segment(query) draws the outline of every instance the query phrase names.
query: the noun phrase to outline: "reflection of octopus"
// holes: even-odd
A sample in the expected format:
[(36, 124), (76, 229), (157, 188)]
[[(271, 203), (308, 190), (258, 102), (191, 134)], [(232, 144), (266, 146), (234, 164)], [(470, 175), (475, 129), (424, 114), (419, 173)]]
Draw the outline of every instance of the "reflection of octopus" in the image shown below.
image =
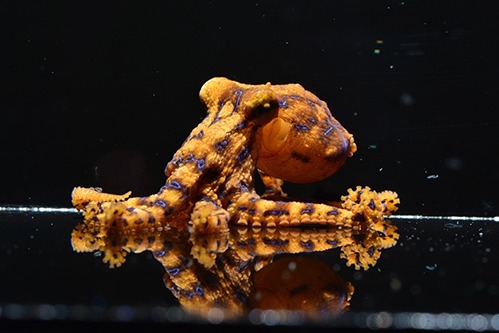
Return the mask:
[[(357, 148), (352, 137), (331, 114), (326, 104), (298, 84), (278, 85), (248, 85), (222, 78), (213, 78), (204, 84), (199, 95), (209, 111), (206, 118), (194, 129), (166, 167), (166, 183), (157, 193), (150, 196), (128, 198), (129, 193), (121, 196), (101, 193), (92, 189), (76, 187), (72, 199), (76, 208), (83, 211), (86, 223), (96, 225), (103, 233), (110, 229), (131, 233), (143, 230), (163, 230), (188, 216), (194, 232), (203, 233), (226, 231), (229, 223), (259, 227), (323, 225), (356, 229), (368, 228), (371, 224), (396, 210), (399, 201), (395, 192), (386, 191), (379, 194), (367, 187), (350, 190), (338, 205), (289, 201), (281, 189), (283, 180), (294, 182), (310, 182), (324, 179), (339, 169), (348, 157), (353, 155)], [(267, 189), (261, 197), (255, 192), (253, 175), (257, 169)]]
[(255, 308), (264, 309), (301, 310), (313, 318), (338, 314), (348, 309), (354, 288), (350, 282), (344, 280), (323, 262), (306, 255), (297, 254), (339, 249), (341, 257), (357, 269), (367, 269), (375, 265), (383, 250), (396, 244), (398, 237), (395, 226), (386, 221), (377, 221), (374, 227), (363, 230), (324, 228), (256, 228), (240, 227), (233, 228), (227, 233), (190, 233), (186, 223), (176, 228), (160, 231), (140, 231), (132, 236), (117, 232), (101, 234), (87, 223), (78, 224), (72, 233), (73, 248), (79, 252), (100, 251), (103, 255), (103, 261), (114, 267), (122, 265), (128, 252), (140, 253), (149, 250), (165, 269), (164, 280), (166, 286), (189, 313), (205, 316), (214, 308), (225, 310), (227, 314), (236, 316)]

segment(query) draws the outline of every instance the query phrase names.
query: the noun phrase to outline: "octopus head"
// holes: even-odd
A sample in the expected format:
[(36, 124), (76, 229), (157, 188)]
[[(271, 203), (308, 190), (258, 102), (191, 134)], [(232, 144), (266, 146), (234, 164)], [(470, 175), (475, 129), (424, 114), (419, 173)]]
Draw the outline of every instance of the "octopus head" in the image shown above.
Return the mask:
[(261, 143), (257, 167), (268, 175), (288, 181), (298, 183), (305, 183), (317, 181), (327, 178), (338, 170), (345, 163), (346, 159), (354, 154), (357, 148), (352, 135), (333, 117), (325, 102), (321, 101), (314, 95), (297, 84), (280, 85), (272, 87), (279, 97), (279, 107), (277, 116), (262, 127), (261, 136)]
[(272, 119), (277, 115), (278, 105), (278, 98), (276, 93), (274, 92), (270, 83), (258, 85), (243, 84), (223, 77), (215, 77), (204, 83), (199, 93), (201, 101), (206, 105), (208, 112), (217, 111), (217, 117), (222, 118), (238, 113), (244, 122), (251, 123), (255, 125), (261, 125), (266, 123)]

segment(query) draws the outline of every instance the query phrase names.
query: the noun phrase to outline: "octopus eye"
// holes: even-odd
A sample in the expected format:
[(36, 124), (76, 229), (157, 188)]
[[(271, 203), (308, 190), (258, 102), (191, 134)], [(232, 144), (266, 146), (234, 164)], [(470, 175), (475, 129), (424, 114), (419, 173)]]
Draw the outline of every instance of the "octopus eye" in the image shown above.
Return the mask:
[(267, 124), (262, 128), (262, 144), (261, 157), (267, 157), (272, 156), (280, 151), (286, 142), (291, 129), (291, 125), (284, 120), (278, 117), (274, 119)]
[(263, 89), (259, 89), (253, 92), (248, 93), (248, 95), (244, 104), (248, 112), (247, 116), (248, 120), (250, 120), (271, 113), (272, 111), (276, 112), (279, 106), (277, 96), (274, 91), (268, 88)]

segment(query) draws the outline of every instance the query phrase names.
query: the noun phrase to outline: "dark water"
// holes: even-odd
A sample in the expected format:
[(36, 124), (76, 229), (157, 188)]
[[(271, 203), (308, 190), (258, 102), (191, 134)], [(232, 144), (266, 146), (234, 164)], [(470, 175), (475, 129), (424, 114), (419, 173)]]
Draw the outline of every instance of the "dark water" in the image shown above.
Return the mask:
[[(201, 85), (213, 76), (225, 76), (244, 83), (299, 83), (326, 102), (336, 118), (354, 135), (359, 150), (338, 173), (319, 183), (301, 185), (285, 184), (285, 190), (297, 197), (334, 200), (356, 185), (367, 185), (377, 190), (395, 190), (402, 200), (398, 215), (498, 217), (497, 170), (499, 63), (496, 8), (494, 2), (456, 1), (261, 1), (151, 2), (47, 2), (17, 1), (0, 4), (3, 28), (0, 139), (2, 158), (0, 165), (0, 205), (71, 207), (70, 194), (74, 186), (99, 186), (112, 194), (132, 190), (135, 196), (156, 193), (165, 180), (163, 168), (205, 113), (198, 96)], [(110, 269), (98, 254), (73, 252), (70, 234), (82, 218), (75, 214), (2, 213), (0, 219), (0, 329), (42, 330), (54, 323), (73, 330), (75, 322), (99, 328), (103, 322), (186, 327), (198, 322), (180, 307), (179, 299), (163, 283), (165, 269), (150, 250), (128, 256), (122, 268)], [(396, 246), (383, 250), (375, 266), (364, 272), (347, 266), (338, 248), (301, 255), (322, 261), (337, 278), (354, 286), (349, 309), (342, 317), (320, 322), (359, 328), (386, 327), (394, 329), (409, 327), (450, 329), (499, 330), (498, 292), (497, 221), (475, 220), (392, 219), (400, 236)], [(238, 327), (285, 325), (288, 329), (306, 327), (302, 319), (255, 313)], [(277, 257), (297, 256), (280, 252)], [(221, 320), (215, 311), (211, 321)]]

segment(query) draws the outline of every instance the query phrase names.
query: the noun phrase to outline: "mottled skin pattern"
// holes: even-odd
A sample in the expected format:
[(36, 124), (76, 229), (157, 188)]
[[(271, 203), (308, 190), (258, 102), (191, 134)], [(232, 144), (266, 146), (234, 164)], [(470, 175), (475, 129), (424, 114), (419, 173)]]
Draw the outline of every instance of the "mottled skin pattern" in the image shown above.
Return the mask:
[(72, 200), (74, 204), (77, 209), (82, 209), (89, 203), (93, 201), (109, 201), (114, 202), (126, 200), (131, 194), (131, 190), (122, 195), (103, 193), (100, 188), (88, 188), (76, 187), (73, 191), (72, 196)]
[[(350, 190), (339, 205), (335, 206), (327, 204), (287, 201), (281, 189), (282, 179), (297, 182), (309, 182), (325, 178), (342, 166), (346, 158), (356, 152), (356, 147), (353, 138), (331, 114), (325, 103), (297, 84), (281, 85), (248, 85), (222, 78), (213, 78), (205, 83), (200, 91), (200, 97), (208, 111), (206, 118), (194, 129), (166, 167), (166, 182), (159, 192), (150, 196), (129, 198), (101, 193), (83, 188), (75, 188), (73, 192), (73, 204), (84, 213), (86, 224), (98, 226), (101, 233), (111, 230), (127, 233), (135, 233), (142, 230), (153, 231), (175, 226), (188, 215), (194, 233), (226, 232), (230, 223), (255, 227), (323, 225), (356, 229), (364, 229), (397, 209), (398, 199), (396, 193), (387, 191), (378, 193), (367, 187)], [(258, 169), (261, 173), (262, 179), (268, 189), (262, 197), (254, 189), (254, 175)]]
[[(75, 251), (82, 252), (100, 251), (104, 262), (113, 267), (121, 266), (125, 261), (128, 252), (139, 253), (149, 250), (165, 269), (164, 280), (167, 287), (187, 311), (199, 314), (207, 314), (214, 307), (222, 308), (237, 316), (247, 310), (248, 299), (255, 291), (253, 276), (263, 268), (272, 264), (276, 255), (287, 254), (309, 253), (339, 248), (341, 258), (345, 259), (348, 266), (366, 270), (377, 262), (382, 250), (394, 246), (399, 236), (395, 227), (387, 221), (376, 221), (372, 228), (365, 230), (322, 228), (318, 229), (282, 228), (259, 228), (239, 227), (231, 228), (230, 232), (218, 234), (203, 234), (190, 232), (186, 222), (178, 228), (160, 231), (145, 231), (129, 234), (109, 232), (103, 235), (91, 225), (84, 223), (77, 225), (72, 234), (72, 243)], [(353, 286), (345, 285), (332, 288), (330, 284), (325, 284), (322, 291), (317, 291), (314, 309), (320, 306), (323, 311), (337, 312), (347, 307), (353, 292)], [(310, 301), (310, 288), (320, 288), (313, 282), (309, 271), (305, 270), (306, 277), (293, 276), (313, 284), (303, 286), (290, 293), (279, 294), (280, 299), (292, 298), (295, 303)], [(260, 285), (272, 285), (275, 274), (258, 279)]]
[(305, 183), (318, 181), (327, 178), (341, 167), (347, 158), (352, 156), (356, 152), (357, 148), (353, 137), (332, 115), (326, 104), (311, 93), (296, 83), (287, 85), (273, 86), (274, 91), (278, 94), (279, 106), (277, 117), (273, 119), (262, 127), (262, 143), (259, 151), (257, 165), (259, 170), (267, 175), (287, 181), (298, 183)]

